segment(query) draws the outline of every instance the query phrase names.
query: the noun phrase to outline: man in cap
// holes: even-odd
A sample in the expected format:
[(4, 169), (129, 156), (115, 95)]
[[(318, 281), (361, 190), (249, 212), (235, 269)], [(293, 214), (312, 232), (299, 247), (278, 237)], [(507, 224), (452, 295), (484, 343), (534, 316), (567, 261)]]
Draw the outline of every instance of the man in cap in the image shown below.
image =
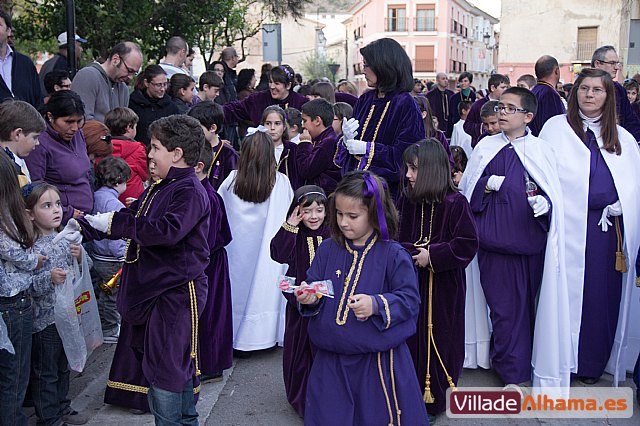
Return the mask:
[[(59, 50), (54, 56), (46, 61), (41, 67), (39, 75), (42, 86), (41, 88), (42, 93), (46, 93), (44, 86), (44, 79), (47, 74), (54, 70), (68, 71), (69, 68), (67, 56), (67, 44), (68, 40), (66, 32), (62, 32), (57, 38), (58, 42)], [(88, 41), (75, 33), (75, 38), (76, 60), (78, 63), (83, 51), (82, 44)]]

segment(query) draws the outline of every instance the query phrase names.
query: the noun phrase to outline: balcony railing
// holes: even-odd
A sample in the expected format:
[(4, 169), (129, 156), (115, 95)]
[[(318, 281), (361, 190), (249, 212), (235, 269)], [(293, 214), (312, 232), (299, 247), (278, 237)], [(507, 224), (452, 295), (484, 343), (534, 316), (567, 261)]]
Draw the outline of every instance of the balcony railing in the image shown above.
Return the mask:
[(434, 72), (435, 70), (435, 59), (416, 59), (414, 62), (415, 66), (414, 67), (414, 71), (419, 72)]
[(405, 16), (405, 18), (385, 18), (385, 32), (404, 32), (408, 31), (408, 20)]
[(414, 31), (436, 31), (436, 26), (435, 17), (415, 17), (414, 20)]
[(576, 59), (579, 61), (590, 61), (593, 53), (597, 46), (595, 42), (578, 42), (577, 45)]

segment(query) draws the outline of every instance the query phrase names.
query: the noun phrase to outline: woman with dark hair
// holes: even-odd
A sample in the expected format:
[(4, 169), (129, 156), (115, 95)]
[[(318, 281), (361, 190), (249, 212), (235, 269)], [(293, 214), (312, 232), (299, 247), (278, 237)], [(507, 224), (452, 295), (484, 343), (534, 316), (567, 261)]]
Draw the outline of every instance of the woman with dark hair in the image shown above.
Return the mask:
[(450, 103), (451, 121), (452, 125), (456, 123), (460, 120), (460, 115), (458, 109), (459, 102), (468, 102), (472, 104), (476, 99), (476, 94), (471, 85), (473, 81), (473, 75), (467, 71), (461, 73), (458, 79), (458, 85), (460, 90), (451, 96)]
[(162, 67), (158, 65), (149, 65), (144, 71), (142, 75), (142, 81), (143, 89), (136, 89), (131, 95), (129, 101), (129, 107), (137, 114), (139, 118), (135, 140), (143, 142), (148, 149), (150, 145), (150, 137), (148, 133), (148, 129), (151, 123), (160, 118), (180, 113), (179, 109), (167, 93), (168, 82), (166, 73)]
[(343, 126), (343, 139), (339, 146), (335, 161), (344, 173), (355, 169), (370, 170), (385, 178), (390, 187), (392, 195), (396, 196), (401, 180), (402, 154), (407, 147), (425, 138), (425, 130), (420, 112), (410, 93), (413, 88), (413, 81), (411, 61), (400, 44), (391, 38), (381, 38), (360, 49), (363, 59), (364, 75), (368, 85), (372, 89), (358, 98), (348, 129)]
[(540, 133), (540, 138), (552, 142), (556, 157), (562, 162), (560, 179), (565, 205), (564, 214), (567, 239), (566, 260), (570, 297), (568, 311), (570, 328), (561, 338), (571, 340), (572, 336), (580, 336), (573, 350), (573, 373), (577, 373), (583, 383), (590, 384), (596, 383), (605, 370), (612, 374), (614, 385), (626, 378), (626, 370), (632, 370), (634, 359), (623, 354), (636, 352), (640, 342), (640, 329), (628, 326), (630, 312), (640, 312), (637, 297), (631, 294), (635, 286), (633, 269), (640, 244), (640, 188), (637, 184), (640, 180), (640, 154), (634, 137), (616, 123), (616, 102), (614, 85), (609, 73), (599, 69), (586, 69), (580, 71), (568, 100), (567, 116), (554, 116), (546, 122)]
[(225, 123), (237, 122), (241, 120), (249, 120), (255, 126), (259, 126), (264, 109), (271, 105), (277, 105), (286, 110), (289, 106), (300, 110), (302, 105), (307, 102), (307, 98), (297, 93), (292, 90), (295, 74), (293, 69), (288, 65), (280, 65), (271, 70), (269, 76), (269, 90), (257, 92), (250, 95), (244, 99), (227, 103), (223, 105), (225, 119)]
[(194, 96), (194, 92), (195, 82), (189, 75), (177, 73), (171, 77), (168, 89), (168, 93), (179, 110), (179, 113), (186, 114), (191, 106)]
[(243, 69), (239, 71), (238, 75), (238, 79), (236, 87), (237, 92), (239, 101), (247, 97), (251, 94), (255, 92), (256, 77), (255, 70), (251, 68), (249, 69)]
[(44, 181), (53, 185), (59, 189), (63, 210), (63, 218), (62, 223), (66, 224), (70, 218), (81, 216), (93, 210), (93, 194), (90, 175), (91, 164), (87, 152), (86, 142), (82, 129), (84, 125), (85, 108), (80, 96), (72, 91), (59, 91), (52, 94), (47, 104), (42, 106), (42, 112), (47, 124), (47, 130), (39, 135), (39, 144), (25, 159), (32, 181)]
[(429, 102), (425, 96), (415, 96), (413, 98), (420, 110), (425, 129), (425, 138), (433, 138), (437, 140), (442, 144), (446, 151), (452, 168), (454, 164), (450, 146), (445, 134), (436, 127)]

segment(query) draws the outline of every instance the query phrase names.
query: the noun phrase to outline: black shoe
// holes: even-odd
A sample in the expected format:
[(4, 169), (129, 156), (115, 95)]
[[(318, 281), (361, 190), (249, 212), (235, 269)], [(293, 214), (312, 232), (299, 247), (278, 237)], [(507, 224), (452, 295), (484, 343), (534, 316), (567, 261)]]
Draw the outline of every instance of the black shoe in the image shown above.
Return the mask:
[(592, 385), (596, 384), (599, 380), (599, 378), (593, 377), (578, 377), (579, 381), (586, 385)]
[(200, 377), (200, 382), (201, 384), (208, 383), (212, 383), (221, 382), (223, 379), (223, 372), (214, 372), (216, 373), (208, 374), (202, 374)]
[(242, 359), (248, 359), (251, 357), (252, 353), (251, 351), (247, 351), (235, 350), (234, 348), (233, 353), (234, 357), (236, 357)]

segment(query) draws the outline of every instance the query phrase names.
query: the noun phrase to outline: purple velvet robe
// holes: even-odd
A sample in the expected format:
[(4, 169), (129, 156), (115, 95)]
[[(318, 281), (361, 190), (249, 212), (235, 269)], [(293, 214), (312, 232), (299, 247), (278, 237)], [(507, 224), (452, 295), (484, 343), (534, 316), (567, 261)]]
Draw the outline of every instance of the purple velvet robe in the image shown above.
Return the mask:
[[(372, 145), (365, 162), (361, 156), (351, 155), (343, 144), (339, 144), (335, 162), (342, 170), (343, 175), (350, 171), (360, 168), (372, 171), (386, 180), (393, 195), (397, 194), (398, 186), (403, 180), (402, 171), (403, 165), (402, 156), (405, 149), (425, 137), (424, 123), (420, 112), (410, 93), (406, 92), (389, 92), (382, 98), (378, 98), (377, 91), (372, 90), (359, 97), (352, 115), (361, 124), (356, 138), (371, 143), (375, 133), (377, 137)], [(371, 118), (366, 128), (364, 127), (368, 117), (372, 111)]]
[[(478, 255), (481, 283), (489, 307), (493, 330), (490, 353), (493, 367), (506, 384), (516, 384), (531, 380), (531, 358), (536, 295), (541, 283), (547, 234), (549, 227), (548, 214), (535, 218), (527, 200), (525, 181), (525, 169), (510, 143), (496, 154), (486, 167), (473, 192), (470, 204), (476, 220), (480, 244)], [(506, 176), (499, 191), (484, 192), (490, 175)], [(537, 195), (546, 195), (540, 188)]]
[[(304, 411), (308, 379), (316, 349), (311, 344), (307, 330), (309, 318), (301, 316), (298, 310), (295, 296), (290, 293), (282, 293), (287, 300), (286, 311), (283, 356), (283, 376), (286, 394), (289, 402), (300, 416), (304, 418)], [(274, 261), (289, 265), (287, 276), (296, 277), (296, 286), (306, 280), (306, 273), (321, 242), (329, 237), (329, 231), (326, 225), (315, 231), (306, 228), (302, 223), (297, 234), (291, 232), (282, 227), (276, 234), (271, 242), (271, 257)]]
[(535, 96), (537, 100), (537, 111), (532, 121), (528, 126), (530, 129), (532, 134), (537, 137), (547, 120), (552, 117), (558, 115), (565, 114), (566, 110), (559, 94), (551, 85), (545, 82), (540, 82), (534, 86), (531, 91)]
[(208, 172), (209, 181), (214, 188), (216, 191), (232, 170), (236, 170), (239, 157), (239, 155), (231, 145), (224, 141), (220, 141), (219, 145), (213, 148), (214, 152), (214, 160), (211, 168)]
[[(602, 155), (592, 132), (588, 129), (586, 146), (591, 150), (588, 207), (583, 293), (582, 316), (578, 348), (578, 375), (597, 378), (602, 375), (610, 355), (616, 332), (622, 288), (622, 274), (615, 270), (615, 254), (617, 246), (617, 236), (614, 227), (609, 227), (608, 233), (602, 232), (599, 223), (603, 208), (618, 201), (618, 194), (610, 171)], [(623, 217), (619, 216), (621, 231), (623, 231)], [(613, 224), (615, 218), (609, 218)]]
[(442, 91), (437, 87), (435, 87), (425, 95), (429, 102), (433, 116), (437, 117), (438, 121), (438, 128), (446, 134), (447, 138), (450, 138), (452, 133), (454, 123), (452, 119), (451, 98), (454, 94), (452, 90), (446, 89)]
[(284, 149), (278, 162), (277, 166), (277, 170), (287, 176), (294, 192), (296, 190), (301, 186), (303, 181), (297, 155), (298, 145), (289, 141), (283, 141)]
[(469, 95), (465, 97), (462, 93), (462, 91), (458, 91), (451, 96), (450, 103), (450, 108), (452, 119), (452, 126), (460, 120), (460, 115), (458, 111), (458, 106), (462, 101), (466, 101), (472, 104), (476, 101), (476, 93), (471, 89)]
[(324, 189), (325, 193), (328, 195), (334, 191), (341, 177), (340, 169), (334, 163), (334, 158), (337, 148), (338, 136), (335, 132), (332, 127), (328, 127), (310, 143), (308, 142), (300, 142), (297, 146), (297, 151), (296, 155), (300, 181), (300, 185), (317, 185)]
[(483, 133), (482, 122), (480, 114), (480, 111), (483, 105), (490, 100), (488, 96), (474, 102), (464, 123), (463, 126), (464, 131), (472, 137), (471, 147), (475, 147), (481, 137)]
[(200, 368), (203, 374), (213, 375), (231, 367), (233, 360), (233, 334), (231, 292), (227, 254), (224, 247), (231, 242), (232, 237), (223, 202), (220, 196), (208, 180), (204, 178), (201, 182), (207, 192), (211, 205), (210, 223), (207, 240), (210, 250), (210, 261), (205, 271), (208, 281), (208, 290), (206, 304), (199, 320)]
[[(207, 294), (207, 280), (204, 272), (209, 262), (209, 249), (207, 238), (209, 226), (210, 204), (205, 190), (196, 177), (193, 168), (177, 168), (171, 167), (165, 179), (147, 189), (131, 207), (114, 213), (108, 235), (94, 230), (85, 219), (78, 219), (86, 239), (109, 239), (131, 238), (122, 272), (120, 289), (118, 293), (117, 306), (122, 318), (121, 331), (111, 368), (104, 401), (133, 408), (147, 409), (146, 393), (149, 382), (158, 388), (173, 392), (181, 392), (189, 379), (194, 378), (194, 388), (198, 386), (198, 358), (191, 356), (193, 346), (198, 344), (192, 318), (203, 311)], [(197, 312), (191, 306), (194, 301)]]
[[(434, 273), (432, 289), (432, 318), (434, 338), (440, 355), (448, 373), (456, 384), (462, 370), (465, 354), (465, 300), (466, 286), (465, 269), (478, 251), (478, 238), (474, 218), (467, 200), (461, 193), (449, 192), (443, 202), (434, 206), (432, 234), (429, 245), (422, 247), (429, 251), (431, 263)], [(415, 204), (403, 195), (399, 200), (400, 223), (399, 240), (411, 255), (418, 255), (418, 250), (415, 243), (422, 244), (429, 235), (431, 224), (431, 204)], [(428, 314), (429, 268), (418, 267), (418, 273), (421, 301), (417, 323), (417, 333), (406, 341), (412, 355), (419, 384), (424, 392), (427, 369), (428, 345)], [(432, 347), (431, 361), (429, 371), (431, 375), (430, 389), (434, 397), (434, 403), (427, 405), (427, 411), (431, 414), (436, 415), (446, 410), (446, 391), (449, 386), (445, 373)]]
[(223, 105), (225, 123), (231, 123), (246, 120), (251, 121), (256, 128), (261, 122), (262, 115), (266, 107), (273, 105), (278, 105), (285, 110), (290, 107), (301, 110), (302, 105), (308, 101), (306, 97), (291, 90), (288, 96), (282, 100), (272, 98), (269, 90), (264, 91), (256, 92), (241, 100), (229, 102)]
[(357, 102), (358, 99), (359, 98), (349, 93), (339, 92), (335, 92), (335, 98), (336, 102), (343, 102), (348, 104), (353, 107), (354, 107)]
[(634, 113), (626, 93), (626, 89), (618, 82), (614, 81), (616, 101), (616, 109), (618, 117), (618, 124), (623, 127), (632, 134), (636, 141), (640, 141), (640, 117), (636, 116)]
[(449, 161), (452, 171), (455, 165), (450, 147), (449, 141), (447, 139), (444, 133), (443, 132), (438, 130), (435, 135), (434, 138), (438, 140), (443, 146), (448, 156)]
[[(333, 283), (335, 298), (322, 297), (316, 305), (300, 305), (302, 315), (311, 315), (308, 328), (311, 340), (317, 350), (309, 378), (305, 411), (305, 425), (366, 425), (387, 424), (428, 425), (428, 419), (410, 353), (405, 342), (415, 332), (420, 300), (415, 267), (409, 254), (396, 242), (374, 242), (367, 254), (363, 253), (370, 244), (371, 239), (362, 247), (354, 247), (348, 240), (346, 247), (331, 240), (325, 241), (318, 249), (313, 263), (307, 272), (307, 279), (311, 281), (330, 279)], [(364, 321), (358, 321), (353, 313), (348, 310), (348, 295), (352, 293), (373, 295), (379, 311)], [(345, 288), (345, 278), (353, 267), (356, 255), (358, 263), (363, 262), (361, 272), (352, 271), (352, 279)], [(344, 319), (344, 325), (337, 324)], [(385, 399), (385, 390), (389, 398)]]

